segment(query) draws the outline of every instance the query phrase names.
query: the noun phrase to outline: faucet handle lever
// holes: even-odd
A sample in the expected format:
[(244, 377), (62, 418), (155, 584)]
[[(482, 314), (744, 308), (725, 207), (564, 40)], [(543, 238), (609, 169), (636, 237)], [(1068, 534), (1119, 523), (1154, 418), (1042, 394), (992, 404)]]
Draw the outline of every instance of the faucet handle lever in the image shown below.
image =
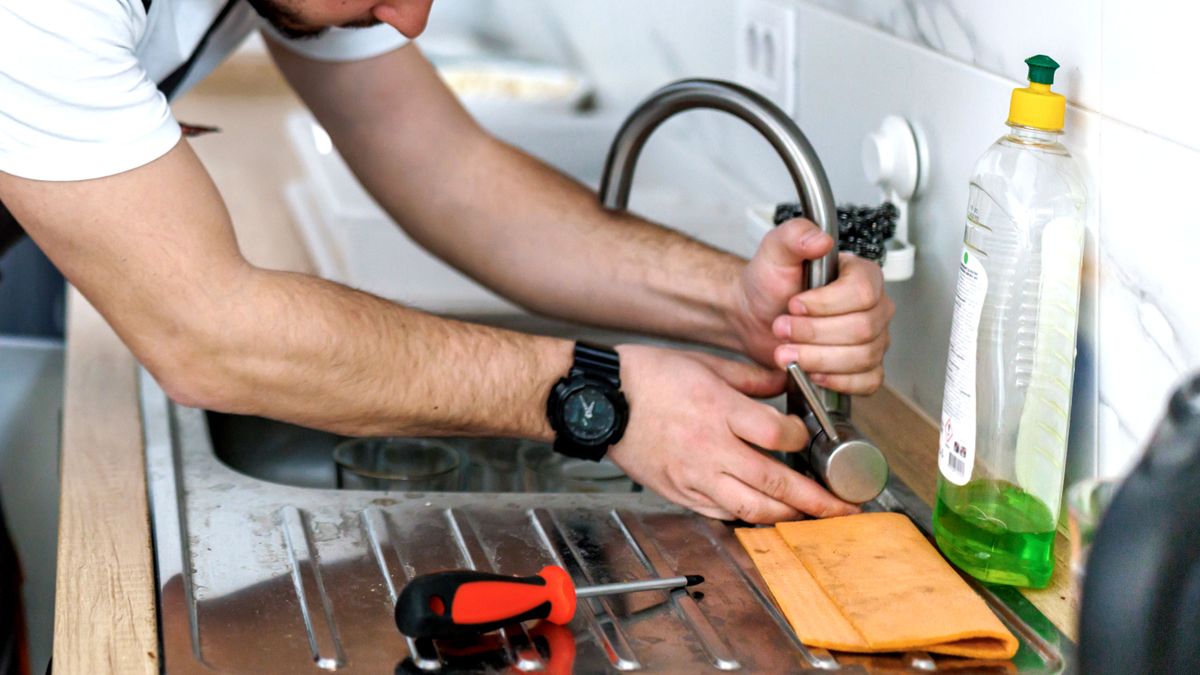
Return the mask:
[[(796, 362), (787, 365), (787, 370), (808, 409), (808, 414), (797, 411), (813, 434), (808, 453), (808, 464), (814, 475), (837, 497), (851, 503), (864, 503), (877, 497), (885, 487), (889, 476), (888, 463), (881, 450), (857, 431), (847, 418), (836, 412), (832, 415), (823, 405), (815, 387)], [(814, 420), (819, 429), (811, 428)]]
[(823, 431), (832, 442), (837, 443), (841, 440), (834, 424), (818, 395), (814, 386), (804, 372), (796, 362), (790, 362), (787, 367), (788, 372), (801, 394), (805, 402)]

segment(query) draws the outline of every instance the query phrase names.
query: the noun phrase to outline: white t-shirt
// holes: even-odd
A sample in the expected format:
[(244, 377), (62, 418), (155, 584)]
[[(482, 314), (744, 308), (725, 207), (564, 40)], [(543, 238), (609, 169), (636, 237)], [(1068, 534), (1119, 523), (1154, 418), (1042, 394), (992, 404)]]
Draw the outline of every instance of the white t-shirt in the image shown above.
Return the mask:
[[(368, 58), (396, 49), (407, 40), (387, 24), (363, 29), (331, 29), (315, 39), (291, 40), (274, 31), (244, 0), (151, 0), (148, 13), (141, 0), (0, 0), (0, 171), (26, 178), (44, 180), (81, 180), (111, 175), (139, 167), (165, 154), (178, 142), (181, 132), (158, 85), (191, 58), (207, 32), (211, 34), (173, 95), (178, 96), (206, 76), (256, 28), (262, 28), (272, 39), (305, 56), (319, 60), (346, 61)], [(218, 26), (209, 31), (228, 2), (233, 3)]]

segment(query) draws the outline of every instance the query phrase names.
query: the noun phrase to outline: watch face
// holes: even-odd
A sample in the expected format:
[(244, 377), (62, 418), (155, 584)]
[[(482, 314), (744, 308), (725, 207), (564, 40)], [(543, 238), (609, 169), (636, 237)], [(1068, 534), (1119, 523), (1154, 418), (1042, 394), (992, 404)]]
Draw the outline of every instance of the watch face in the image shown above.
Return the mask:
[(565, 423), (571, 434), (581, 441), (596, 441), (604, 438), (612, 429), (616, 420), (616, 413), (612, 404), (599, 388), (585, 387), (568, 396), (563, 407), (563, 415)]

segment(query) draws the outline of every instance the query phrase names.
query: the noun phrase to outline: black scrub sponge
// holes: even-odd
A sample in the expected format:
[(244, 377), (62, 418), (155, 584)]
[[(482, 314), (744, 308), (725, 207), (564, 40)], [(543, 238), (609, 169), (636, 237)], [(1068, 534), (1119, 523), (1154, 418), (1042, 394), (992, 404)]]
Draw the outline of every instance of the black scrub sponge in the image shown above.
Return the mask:
[[(874, 261), (882, 265), (886, 257), (885, 241), (895, 234), (895, 221), (899, 214), (898, 209), (888, 201), (876, 207), (857, 205), (842, 205), (837, 208), (839, 231), (839, 249), (853, 253), (862, 258)], [(803, 217), (804, 213), (800, 205), (794, 201), (777, 204), (773, 220), (776, 226), (791, 218)]]

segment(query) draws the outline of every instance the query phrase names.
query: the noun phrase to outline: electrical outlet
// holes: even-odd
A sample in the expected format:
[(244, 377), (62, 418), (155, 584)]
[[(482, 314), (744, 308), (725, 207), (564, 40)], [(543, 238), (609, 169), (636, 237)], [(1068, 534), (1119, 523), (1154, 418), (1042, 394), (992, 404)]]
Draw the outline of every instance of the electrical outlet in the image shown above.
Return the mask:
[(796, 12), (792, 6), (770, 0), (739, 0), (736, 34), (736, 75), (739, 82), (757, 91), (770, 99), (790, 115), (794, 114), (795, 100)]

